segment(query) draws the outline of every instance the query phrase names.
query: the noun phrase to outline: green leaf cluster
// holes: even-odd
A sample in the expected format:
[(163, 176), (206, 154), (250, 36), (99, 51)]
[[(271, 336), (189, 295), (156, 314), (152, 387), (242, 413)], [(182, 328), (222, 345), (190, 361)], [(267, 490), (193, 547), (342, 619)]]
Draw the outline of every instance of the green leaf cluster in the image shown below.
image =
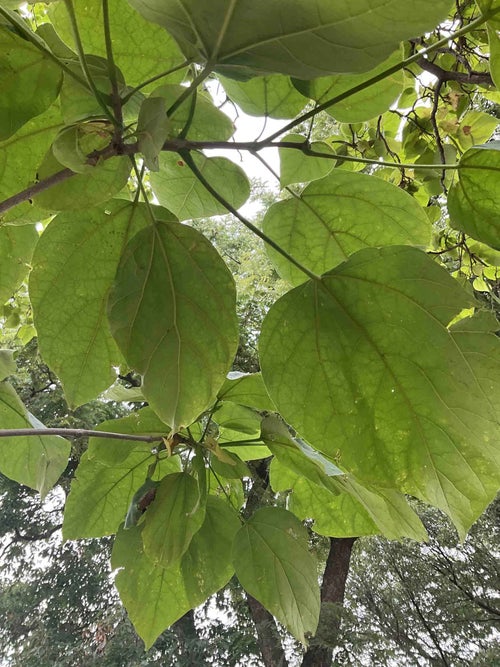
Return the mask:
[[(30, 14), (0, 1), (0, 82), (5, 93), (0, 104), (0, 330), (11, 343), (18, 321), (16, 346), (36, 334), (41, 355), (60, 380), (71, 409), (98, 398), (124, 401), (129, 415), (100, 425), (79, 461), (66, 505), (63, 532), (66, 540), (116, 535), (112, 560), (118, 590), (134, 624), (147, 646), (168, 626), (225, 586), (232, 576), (299, 641), (306, 644), (319, 625), (321, 602), (317, 565), (309, 547), (311, 534), (349, 538), (380, 533), (392, 539), (426, 540), (425, 530), (408, 499), (411, 495), (446, 512), (462, 537), (496, 495), (500, 479), (500, 343), (498, 338), (500, 242), (499, 145), (492, 137), (498, 110), (498, 3), (479, 3), (459, 11), (449, 0), (313, 0), (213, 0), (140, 0), (76, 3), (66, 0)], [(0, 360), (0, 472), (45, 494), (56, 484), (69, 459), (69, 440), (49, 433), (28, 412), (6, 378), (15, 374), (14, 355), (2, 348)], [(223, 250), (238, 241), (231, 225), (211, 238), (202, 221), (229, 213), (262, 242), (284, 293), (267, 310), (262, 327), (238, 320), (244, 281), (258, 280), (263, 269)], [(260, 217), (247, 212), (257, 191), (236, 151), (258, 157), (279, 182), (280, 192)], [(235, 129), (240, 113), (289, 122), (242, 142)], [(255, 362), (262, 372), (240, 373), (235, 365), (242, 326), (258, 344)], [(279, 172), (266, 162), (266, 151), (279, 149)], [(437, 73), (437, 84), (428, 84), (422, 72)], [(258, 477), (262, 459), (270, 474)]]

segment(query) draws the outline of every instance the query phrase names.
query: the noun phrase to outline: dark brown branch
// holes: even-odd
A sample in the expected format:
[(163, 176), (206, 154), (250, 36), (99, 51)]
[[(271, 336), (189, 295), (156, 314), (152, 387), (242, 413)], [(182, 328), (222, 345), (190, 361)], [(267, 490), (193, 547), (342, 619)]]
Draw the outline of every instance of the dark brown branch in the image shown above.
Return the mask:
[(183, 664), (189, 664), (196, 665), (200, 667), (207, 665), (207, 657), (205, 651), (205, 645), (199, 637), (194, 620), (194, 610), (190, 610), (174, 623), (172, 627), (178, 641), (180, 651), (183, 657)]
[(321, 608), (319, 624), (316, 634), (303, 658), (302, 667), (331, 667), (333, 651), (337, 644), (340, 627), (347, 578), (349, 570), (352, 549), (356, 538), (331, 538), (329, 554), (326, 563), (321, 590)]
[(265, 667), (288, 667), (288, 662), (285, 655), (274, 618), (270, 612), (259, 602), (247, 593), (246, 598), (252, 619), (256, 627), (258, 642), (262, 657)]
[[(437, 114), (439, 107), (439, 102), (441, 90), (444, 82), (443, 80), (438, 78), (433, 93), (434, 97), (432, 107), (430, 118), (433, 129), (437, 147), (442, 165), (446, 163), (446, 159), (444, 147), (441, 137), (439, 127), (437, 120)], [(441, 183), (444, 193), (447, 194), (447, 191), (445, 181), (446, 174), (445, 170), (442, 170), (441, 175)]]
[(27, 201), (31, 199), (38, 194), (48, 189), (53, 186), (62, 182), (73, 176), (75, 172), (68, 168), (66, 168), (44, 179), (20, 192), (6, 199), (0, 203), (0, 215), (6, 212), (17, 205)]
[[(145, 442), (149, 443), (160, 442), (164, 436), (155, 436), (137, 435), (104, 431), (81, 429), (49, 428), (36, 429), (24, 428), (19, 429), (0, 429), (0, 438), (5, 437), (43, 436), (54, 435), (65, 437), (98, 437), (103, 438)], [(169, 428), (166, 426), (166, 433)]]
[[(226, 150), (247, 151), (254, 154), (265, 148), (287, 148), (300, 151), (308, 156), (334, 160), (345, 159), (348, 157), (314, 151), (307, 140), (301, 143), (286, 141), (262, 140), (244, 142), (222, 141), (192, 141), (181, 138), (166, 141), (162, 148), (163, 151), (180, 153), (193, 151), (222, 149)], [(31, 199), (38, 194), (77, 174), (68, 168), (48, 177), (5, 200), (0, 203), (0, 215), (18, 205)], [(109, 146), (88, 156), (88, 164), (95, 166), (112, 157), (120, 155), (132, 156), (139, 152), (137, 143), (125, 144), (118, 144), (114, 140)], [(381, 166), (390, 164), (372, 159), (357, 158), (356, 161)], [(432, 165), (432, 168), (439, 168), (456, 169), (456, 165)], [(395, 168), (404, 169), (404, 165), (396, 163), (392, 164)], [(427, 165), (414, 165), (422, 169)]]
[(490, 72), (479, 72), (471, 71), (470, 73), (450, 71), (442, 68), (436, 64), (424, 58), (420, 58), (417, 63), (422, 69), (434, 75), (440, 82), (453, 81), (464, 84), (481, 85), (485, 85), (494, 86)]

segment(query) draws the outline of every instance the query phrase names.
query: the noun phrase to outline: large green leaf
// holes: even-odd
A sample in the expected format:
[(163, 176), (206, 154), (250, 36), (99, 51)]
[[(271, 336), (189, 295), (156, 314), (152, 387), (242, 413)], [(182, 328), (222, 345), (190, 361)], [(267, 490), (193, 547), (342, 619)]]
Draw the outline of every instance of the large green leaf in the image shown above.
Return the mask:
[[(308, 186), (299, 197), (295, 197), (276, 203), (269, 208), (263, 223), (263, 231), (280, 246), (305, 266), (319, 275), (339, 264), (354, 252), (364, 247), (396, 244), (427, 245), (430, 239), (430, 224), (425, 212), (415, 199), (391, 183), (362, 174), (336, 170), (327, 177)], [(299, 284), (305, 280), (305, 275), (281, 255), (272, 249), (268, 249), (269, 255), (283, 277), (293, 284)]]
[[(389, 109), (402, 92), (404, 81), (404, 71), (400, 70), (384, 78), (379, 82), (363, 90), (328, 108), (327, 112), (340, 122), (347, 123), (355, 123), (365, 121), (382, 114)], [(345, 74), (329, 77), (316, 79), (310, 82), (294, 80), (296, 87), (302, 94), (321, 103), (338, 96), (362, 84), (367, 80), (381, 73), (400, 62), (402, 58), (402, 51), (397, 51), (386, 60), (375, 68), (364, 74)]]
[(340, 72), (357, 72), (369, 70), (387, 57), (402, 40), (417, 36), (432, 29), (445, 18), (451, 5), (450, 0), (408, 0), (403, 3), (397, 0), (286, 0), (279, 2), (264, 0), (213, 0), (209, 3), (196, 0), (129, 0), (130, 4), (150, 20), (163, 25), (178, 42), (185, 55), (233, 74), (277, 72), (307, 79)]
[[(108, 201), (126, 185), (131, 169), (129, 158), (125, 156), (116, 156), (96, 165), (92, 170), (77, 174), (45, 190), (34, 198), (36, 204), (42, 208), (54, 211), (75, 210), (84, 209)], [(64, 168), (54, 156), (53, 151), (49, 150), (39, 167), (38, 176), (41, 181), (59, 172)]]
[(159, 223), (139, 232), (127, 245), (118, 270), (114, 287), (111, 292), (108, 307), (112, 333), (129, 364), (143, 375), (143, 393), (157, 414), (175, 430), (188, 425), (214, 400), (232, 362), (238, 340), (234, 282), (226, 266), (211, 244), (197, 231), (184, 225)]
[[(37, 170), (42, 159), (62, 125), (61, 115), (58, 107), (54, 105), (44, 113), (28, 122), (16, 134), (0, 144), (0, 199), (3, 200), (21, 191), (34, 183), (37, 177)], [(2, 216), (5, 220), (36, 221), (41, 219), (47, 214), (38, 210), (29, 202), (24, 202)]]
[(193, 608), (201, 604), (211, 595), (223, 587), (229, 580), (234, 572), (231, 562), (231, 544), (239, 525), (237, 517), (227, 502), (209, 496), (203, 525), (194, 536), (181, 561), (168, 568), (159, 567), (150, 560), (144, 552), (141, 536), (141, 527), (120, 530), (115, 540), (111, 561), (112, 567), (119, 570), (115, 580), (121, 599), (136, 630), (149, 648), (161, 632)]
[(29, 224), (25, 225), (16, 226), (0, 224), (0, 304), (2, 304), (13, 295), (28, 272), (28, 266), (30, 262), (39, 237), (34, 225)]
[(239, 81), (225, 77), (219, 77), (226, 92), (232, 101), (240, 107), (247, 114), (260, 117), (265, 116), (281, 119), (293, 118), (305, 107), (305, 101), (292, 84), (289, 77), (277, 75), (254, 77), (248, 81)]
[[(127, 452), (127, 457), (117, 456), (116, 462), (109, 461), (105, 463), (94, 458), (90, 452), (86, 452), (81, 459), (66, 502), (63, 525), (63, 535), (65, 539), (99, 537), (116, 533), (120, 524), (124, 520), (133, 496), (144, 483), (148, 475), (150, 465), (156, 460), (151, 451), (152, 446), (144, 442), (118, 441), (122, 448)], [(179, 469), (178, 457), (160, 460), (154, 476), (155, 480)]]
[[(123, 73), (128, 84), (137, 85), (162, 71), (166, 71), (182, 63), (183, 58), (174, 40), (160, 28), (147, 21), (122, 0), (109, 0), (110, 29), (112, 41), (114, 60)], [(75, 2), (76, 17), (84, 48), (87, 53), (107, 57), (103, 24), (102, 0), (87, 0), (83, 2)], [(49, 17), (60, 36), (70, 45), (74, 44), (72, 29), (68, 13), (64, 3), (55, 2), (49, 11)], [(184, 75), (184, 70), (170, 75), (171, 80), (180, 81)]]
[(14, 357), (14, 351), (9, 349), (0, 349), (0, 381), (2, 381), (7, 377), (15, 373), (17, 369), (17, 366)]
[(291, 513), (281, 508), (267, 507), (257, 511), (245, 525), (241, 527), (234, 540), (233, 553), (233, 561), (236, 573), (242, 586), (278, 619), (296, 639), (306, 644), (306, 636), (315, 634), (319, 617), (320, 597), (316, 563), (308, 548), (307, 532), (298, 519)]
[(168, 475), (162, 479), (157, 489), (155, 499), (147, 511), (144, 524), (143, 539), (146, 555), (154, 562), (163, 567), (168, 567), (178, 562), (188, 548), (193, 536), (200, 528), (204, 520), (206, 506), (200, 495), (197, 479), (186, 473), (182, 472)]
[[(178, 155), (171, 153), (162, 153), (159, 158), (160, 171), (150, 174), (151, 185), (159, 202), (170, 210), (181, 220), (191, 219), (226, 214), (228, 209), (212, 196), (193, 173), (187, 165)], [(230, 204), (235, 208), (239, 208), (248, 198), (250, 193), (250, 188), (248, 180), (243, 170), (229, 159), (222, 157), (208, 158), (201, 154), (193, 153), (192, 157), (197, 167), (209, 184)]]
[(341, 466), (360, 480), (384, 488), (394, 488), (427, 501), (448, 513), (463, 534), (494, 496), (498, 487), (498, 404), (500, 388), (492, 370), (497, 367), (499, 339), (489, 332), (496, 323), (471, 320), (465, 340), (469, 342), (475, 329), (475, 353), (464, 349), (461, 338), (445, 327), (463, 308), (470, 307), (472, 301), (446, 271), (422, 252), (405, 246), (362, 250), (318, 281), (309, 282), (284, 295), (270, 310), (264, 322), (260, 344), (263, 376), (270, 394), (281, 414), (313, 445), (338, 460)]
[(30, 281), (30, 294), (41, 352), (45, 360), (61, 379), (68, 402), (73, 406), (85, 403), (112, 384), (116, 376), (113, 367), (119, 365), (121, 356), (111, 334), (106, 316), (107, 299), (123, 249), (130, 238), (149, 223), (148, 214), (145, 204), (136, 205), (122, 200), (114, 200), (103, 206), (80, 212), (59, 214), (46, 228), (36, 249)]
[[(70, 443), (61, 437), (37, 435), (39, 436), (8, 437), (0, 439), (0, 471), (9, 478), (39, 491), (42, 497), (54, 486), (66, 467), (70, 452)], [(3, 429), (34, 428), (43, 428), (43, 425), (29, 414), (12, 387), (7, 382), (0, 382), (0, 422)]]
[(30, 42), (13, 33), (3, 25), (0, 29), (0, 89), (2, 93), (0, 100), (0, 140), (4, 140), (12, 135), (28, 121), (46, 111), (58, 96), (62, 76), (61, 69)]
[(450, 190), (448, 198), (448, 208), (452, 225), (473, 237), (499, 250), (500, 247), (500, 142), (496, 141), (469, 149), (461, 158), (459, 172), (459, 179)]
[(348, 494), (334, 494), (323, 486), (319, 486), (309, 479), (293, 471), (275, 457), (270, 464), (270, 482), (274, 492), (288, 492), (288, 508), (301, 520), (310, 519), (314, 521), (312, 528), (316, 533), (329, 536), (344, 537), (379, 534), (379, 530), (377, 526), (363, 507)]
[[(418, 517), (410, 507), (404, 495), (391, 489), (374, 489), (360, 484), (350, 476), (343, 475), (335, 465), (300, 439), (291, 437), (284, 424), (275, 416), (269, 416), (262, 423), (263, 438), (275, 457), (272, 463), (272, 484), (275, 491), (293, 489), (288, 508), (302, 519), (315, 518), (314, 530), (320, 534), (342, 537), (380, 532), (389, 539), (408, 537), (419, 540), (426, 538), (426, 533)], [(355, 532), (363, 526), (362, 532)]]

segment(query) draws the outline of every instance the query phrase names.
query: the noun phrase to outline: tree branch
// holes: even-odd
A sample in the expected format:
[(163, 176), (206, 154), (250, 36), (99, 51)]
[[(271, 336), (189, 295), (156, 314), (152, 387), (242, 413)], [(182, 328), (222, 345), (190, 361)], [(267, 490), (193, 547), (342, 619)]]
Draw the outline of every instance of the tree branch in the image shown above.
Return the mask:
[[(164, 436), (154, 436), (138, 435), (103, 431), (83, 429), (49, 428), (32, 429), (28, 428), (22, 428), (18, 429), (0, 429), (0, 438), (7, 437), (43, 436), (52, 435), (67, 437), (94, 437), (132, 441), (146, 442), (148, 443), (161, 442)], [(167, 425), (164, 430), (168, 431)]]
[(36, 195), (44, 191), (57, 184), (61, 183), (75, 174), (71, 169), (66, 168), (46, 178), (18, 193), (6, 199), (0, 203), (0, 215), (6, 212), (17, 205), (30, 200)]
[(180, 651), (183, 657), (183, 664), (188, 664), (197, 665), (201, 667), (207, 665), (207, 658), (204, 644), (198, 635), (194, 620), (194, 610), (191, 609), (173, 624), (172, 628), (178, 640)]
[[(437, 170), (438, 169), (456, 170), (459, 166), (458, 164), (416, 164), (385, 161), (346, 155), (340, 156), (333, 154), (323, 153), (312, 149), (308, 141), (300, 143), (285, 141), (266, 141), (262, 140), (245, 142), (219, 141), (192, 141), (180, 138), (166, 141), (161, 151), (174, 152), (223, 149), (225, 150), (247, 151), (255, 154), (264, 148), (285, 148), (300, 151), (307, 156), (335, 160), (349, 161), (381, 167), (391, 167), (399, 169), (412, 168)], [(0, 202), (0, 216), (17, 205), (30, 200), (38, 194), (76, 175), (71, 169), (66, 168)], [(121, 155), (132, 156), (139, 152), (137, 143), (118, 145), (114, 142), (104, 149), (90, 154), (87, 161), (89, 165), (96, 166), (109, 158)], [(254, 232), (261, 236), (261, 232)]]
[(339, 633), (347, 578), (349, 570), (351, 554), (354, 543), (357, 538), (330, 538), (330, 549), (325, 568), (321, 590), (321, 608), (319, 624), (315, 637), (311, 641), (310, 646), (303, 658), (302, 667), (331, 667), (333, 651), (337, 644)]
[(288, 662), (284, 653), (274, 618), (270, 612), (258, 601), (250, 595), (246, 593), (246, 598), (252, 619), (256, 627), (258, 643), (265, 667), (288, 667)]
[(453, 81), (464, 84), (483, 85), (494, 86), (490, 72), (477, 72), (473, 71), (469, 73), (452, 71), (446, 70), (425, 58), (422, 57), (417, 60), (417, 64), (424, 70), (435, 76), (439, 82)]

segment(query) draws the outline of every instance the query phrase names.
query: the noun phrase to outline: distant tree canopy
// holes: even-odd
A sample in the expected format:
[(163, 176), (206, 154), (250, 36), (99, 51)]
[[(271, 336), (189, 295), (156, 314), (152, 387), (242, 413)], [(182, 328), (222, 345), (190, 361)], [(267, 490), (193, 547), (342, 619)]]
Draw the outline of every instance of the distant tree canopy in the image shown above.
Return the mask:
[[(236, 577), (246, 596), (265, 665), (285, 664), (278, 623), (305, 647), (303, 665), (330, 665), (340, 630), (340, 615), (332, 619), (331, 607), (342, 603), (352, 545), (359, 535), (425, 541), (428, 532), (415, 509), (415, 498), (446, 513), (462, 538), (498, 493), (500, 473), (500, 361), (498, 331), (500, 244), (500, 144), (495, 139), (500, 98), (500, 5), (499, 1), (293, 0), (270, 3), (262, 0), (103, 0), (21, 3), (0, 1), (0, 285), (5, 346), (0, 352), (0, 473), (54, 501), (72, 476), (61, 532), (66, 540), (114, 537), (111, 559), (115, 584), (132, 623), (146, 646)], [(22, 401), (15, 357), (35, 336), (45, 364), (62, 387), (70, 410), (48, 415), (53, 432)], [(256, 220), (241, 207), (256, 195), (238, 154), (256, 156), (280, 188)], [(234, 133), (240, 114), (282, 120), (280, 128), (243, 141)], [(328, 538), (323, 575), (319, 573), (312, 534)], [(73, 416), (90, 405), (95, 432), (74, 425)], [(269, 148), (279, 154), (279, 174), (266, 158)], [(125, 405), (106, 416), (105, 400)], [(246, 228), (245, 236), (232, 233), (233, 222)]]

